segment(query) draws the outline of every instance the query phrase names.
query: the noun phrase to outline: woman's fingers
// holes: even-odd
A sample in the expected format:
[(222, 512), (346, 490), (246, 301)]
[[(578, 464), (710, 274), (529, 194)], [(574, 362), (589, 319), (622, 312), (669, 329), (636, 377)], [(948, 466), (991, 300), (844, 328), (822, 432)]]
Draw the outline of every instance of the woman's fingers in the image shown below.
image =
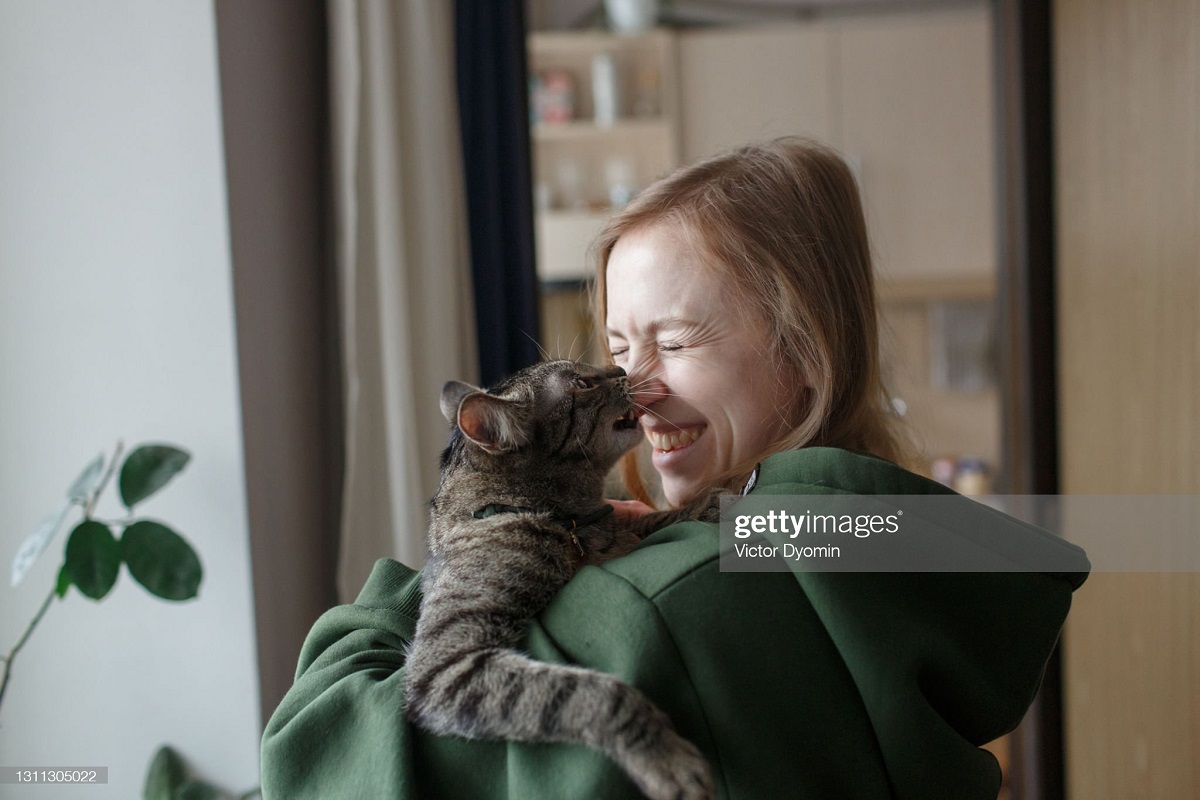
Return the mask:
[(656, 510), (648, 505), (636, 500), (612, 500), (606, 499), (605, 502), (614, 507), (614, 514), (617, 518), (629, 520), (638, 518), (648, 513), (652, 513)]

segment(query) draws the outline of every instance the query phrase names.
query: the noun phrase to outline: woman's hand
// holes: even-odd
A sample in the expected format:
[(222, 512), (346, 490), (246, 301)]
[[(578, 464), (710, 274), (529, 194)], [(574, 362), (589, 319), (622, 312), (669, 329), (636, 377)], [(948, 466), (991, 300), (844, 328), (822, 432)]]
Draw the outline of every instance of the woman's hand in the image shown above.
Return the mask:
[(655, 509), (645, 503), (635, 500), (616, 500), (606, 499), (605, 502), (613, 507), (616, 518), (622, 521), (629, 522), (637, 519), (647, 514), (654, 513)]

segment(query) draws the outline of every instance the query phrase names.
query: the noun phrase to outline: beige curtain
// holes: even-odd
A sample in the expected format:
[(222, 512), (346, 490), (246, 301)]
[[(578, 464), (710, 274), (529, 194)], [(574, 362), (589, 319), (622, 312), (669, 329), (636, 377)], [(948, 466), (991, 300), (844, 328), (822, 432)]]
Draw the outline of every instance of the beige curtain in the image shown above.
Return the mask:
[(353, 600), (377, 558), (390, 556), (416, 567), (424, 562), (428, 501), (436, 488), (438, 455), (446, 440), (447, 426), (437, 407), (441, 385), (450, 378), (472, 379), (477, 371), (453, 65), (453, 4), (444, 0), (330, 0), (334, 184), (346, 410), (346, 454), (338, 588), (343, 601)]

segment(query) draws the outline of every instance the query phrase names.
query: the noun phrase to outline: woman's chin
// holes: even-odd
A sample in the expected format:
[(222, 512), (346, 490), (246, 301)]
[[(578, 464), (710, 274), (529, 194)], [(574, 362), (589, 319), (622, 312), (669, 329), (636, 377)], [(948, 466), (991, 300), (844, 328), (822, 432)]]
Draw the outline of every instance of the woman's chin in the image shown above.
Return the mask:
[(660, 475), (665, 498), (674, 507), (680, 506), (691, 500), (699, 491), (703, 478), (698, 468), (704, 460), (697, 441), (686, 446), (669, 451), (653, 450), (652, 455), (653, 466)]
[(662, 484), (663, 494), (670, 507), (679, 508), (696, 498), (700, 492), (700, 486), (698, 481), (664, 478)]

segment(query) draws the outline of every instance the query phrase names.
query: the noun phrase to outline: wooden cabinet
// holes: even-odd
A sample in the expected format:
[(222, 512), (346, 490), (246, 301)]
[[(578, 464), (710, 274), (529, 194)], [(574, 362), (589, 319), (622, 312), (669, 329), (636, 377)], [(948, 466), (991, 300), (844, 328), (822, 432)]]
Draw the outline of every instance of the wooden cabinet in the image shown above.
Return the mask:
[[(989, 7), (980, 6), (833, 17), (815, 22), (622, 36), (599, 32), (530, 34), (531, 72), (564, 69), (575, 79), (575, 121), (533, 125), (534, 169), (541, 207), (537, 215), (538, 269), (543, 280), (578, 279), (588, 273), (585, 250), (611, 209), (607, 192), (614, 172), (627, 172), (635, 190), (674, 167), (744, 141), (797, 133), (827, 142), (841, 150), (859, 177), (881, 280), (926, 285), (941, 280), (990, 279), (995, 273), (997, 247), (991, 23)], [(618, 121), (607, 128), (593, 124), (592, 59), (611, 52), (618, 68), (622, 101)], [(656, 75), (657, 97), (650, 113), (637, 114), (640, 77)]]
[(840, 20), (830, 30), (837, 42), (834, 72), (839, 86), (836, 146), (857, 166), (880, 276), (892, 280), (994, 276), (997, 257), (994, 112), (990, 10), (982, 6), (933, 12), (893, 14)]
[[(574, 108), (571, 121), (532, 122), (534, 180), (535, 184), (537, 268), (542, 282), (579, 281), (592, 272), (586, 260), (590, 243), (623, 194), (635, 192), (679, 164), (679, 121), (677, 35), (663, 30), (637, 35), (618, 35), (600, 32), (531, 33), (527, 41), (531, 76), (546, 76), (555, 71), (566, 71), (573, 85)], [(597, 56), (610, 55), (616, 68), (618, 105), (616, 119), (610, 124), (596, 122), (597, 99), (593, 96), (593, 70)]]
[(835, 143), (834, 97), (835, 86), (830, 72), (834, 50), (828, 26), (790, 24), (760, 28), (718, 29), (682, 33), (680, 40), (680, 73), (683, 153), (686, 163), (739, 144), (789, 134), (806, 136), (828, 143)]
[(983, 6), (836, 17), (827, 21), (752, 28), (727, 28), (683, 33), (680, 39), (682, 134), (686, 162), (742, 142), (787, 134), (805, 135), (838, 147), (859, 177), (881, 279), (937, 289), (937, 281), (990, 280), (996, 264), (995, 150), (990, 10)]

